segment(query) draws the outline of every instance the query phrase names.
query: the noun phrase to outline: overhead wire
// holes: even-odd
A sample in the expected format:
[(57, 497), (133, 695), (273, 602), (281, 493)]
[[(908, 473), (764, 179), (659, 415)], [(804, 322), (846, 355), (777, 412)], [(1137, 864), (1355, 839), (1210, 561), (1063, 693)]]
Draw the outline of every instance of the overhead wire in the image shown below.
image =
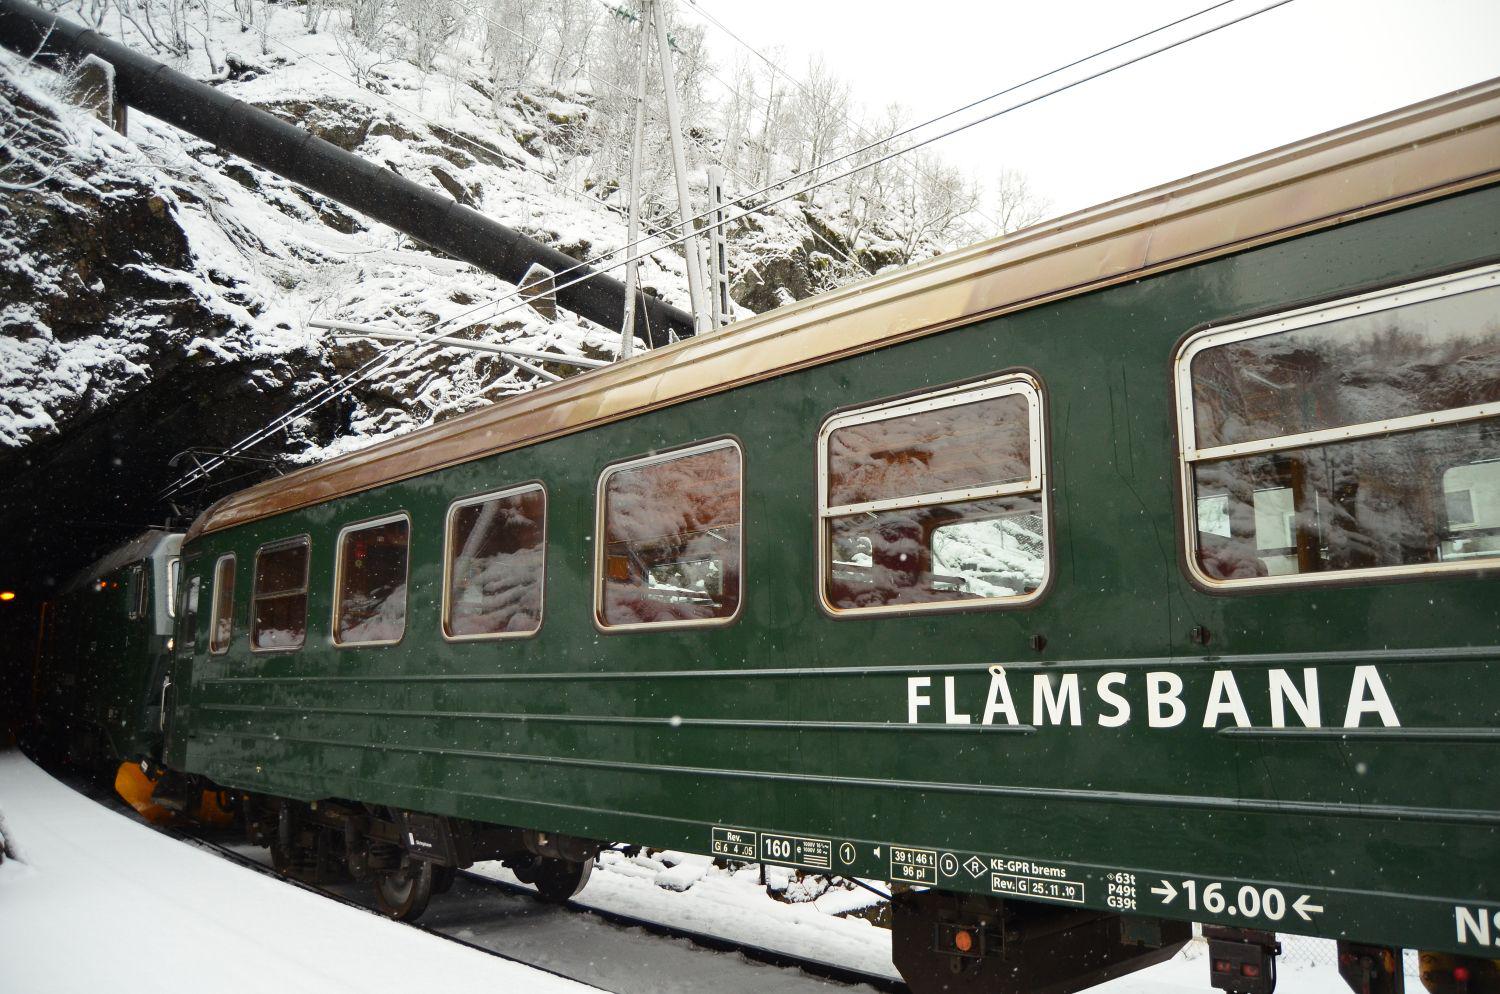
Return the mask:
[[(381, 351), (359, 366), (343, 374), (262, 428), (231, 445), (218, 456), (195, 468), (164, 490), (164, 496), (170, 497), (208, 475), (251, 446), (278, 432), (300, 418), (384, 372), (400, 361), (435, 343), (447, 326), (491, 305), (514, 296), (518, 289), (511, 293), (474, 306), (428, 326), (416, 341), (396, 349)], [(403, 112), (491, 154), (497, 151), (407, 108), (375, 92), (377, 98)], [(352, 85), (358, 84), (314, 57), (298, 50), (280, 39), (271, 40), (297, 57)], [(523, 34), (491, 20), (488, 16), (476, 11), (482, 19), (499, 27), (533, 46), (538, 43)], [(623, 88), (588, 71), (580, 61), (579, 66), (592, 77), (623, 92)], [(665, 235), (666, 230), (643, 219), (648, 229), (654, 229), (653, 236)], [(212, 0), (205, 0), (206, 5), (226, 15), (234, 16)], [(635, 261), (651, 256), (660, 248), (634, 255)], [(815, 235), (832, 249), (839, 250), (815, 231)], [(524, 169), (538, 172), (524, 163), (517, 163)], [(859, 263), (844, 253), (846, 259), (854, 265)], [(665, 248), (679, 243), (680, 239), (660, 247)], [(476, 321), (452, 330), (471, 327)], [(590, 197), (590, 202), (608, 206)], [(563, 272), (573, 272), (577, 266)]]
[[(166, 489), (162, 496), (171, 496), (204, 477), (252, 445), (378, 374), (432, 342), (424, 339), (401, 349), (380, 352), (356, 368), (343, 374), (250, 436), (234, 443), (217, 457), (188, 473)], [(498, 154), (496, 150), (430, 119), (378, 93), (371, 91), (376, 98), (491, 155)], [(273, 42), (299, 58), (352, 85), (358, 83), (322, 62), (274, 37)], [(430, 325), (425, 331), (434, 332), (446, 329), (447, 325), (492, 305), (493, 299), (473, 306)], [(212, 0), (204, 0), (206, 6), (234, 19), (239, 17)], [(523, 169), (554, 180), (523, 162), (516, 162)], [(648, 228), (655, 228), (654, 235), (663, 235), (667, 230), (648, 223)], [(594, 198), (587, 198), (591, 203), (610, 208)], [(517, 161), (498, 153), (507, 161)], [(471, 327), (475, 322), (460, 327)]]
[[(576, 66), (584, 75), (633, 101), (635, 94), (618, 83), (592, 70), (581, 56), (568, 56), (562, 49), (546, 50), (555, 58)], [(520, 31), (494, 19), (478, 8), (468, 6), (459, 0), (453, 0), (458, 7), (538, 50), (543, 50), (542, 43)], [(686, 137), (717, 164), (743, 183), (745, 178), (731, 167), (699, 136), (689, 133)], [(815, 239), (843, 257), (849, 263), (863, 269), (862, 265), (843, 248), (834, 244), (814, 228), (809, 228)], [(657, 236), (666, 232), (643, 217), (641, 222)], [(711, 72), (712, 76), (738, 96), (738, 91), (716, 74)], [(617, 10), (600, 0), (601, 6), (611, 13), (618, 14)], [(604, 205), (616, 210), (612, 205)]]
[[(810, 99), (816, 98), (806, 85), (774, 60), (757, 49), (694, 0), (685, 0), (688, 4), (714, 26), (720, 29), (735, 42), (769, 67), (773, 76), (780, 75)], [(840, 113), (856, 138), (863, 141), (869, 141), (869, 131), (847, 112)], [(746, 99), (737, 88), (716, 73), (710, 72), (711, 76), (738, 98)], [(901, 162), (902, 167), (909, 168), (924, 178), (931, 180), (936, 178), (918, 164)], [(970, 238), (976, 242), (986, 237), (966, 219), (959, 219), (968, 230)], [(976, 207), (972, 211), (993, 225), (997, 234), (1001, 227), (1000, 222), (989, 215), (981, 208)], [(769, 97), (763, 102), (769, 113), (771, 102)], [(1235, 0), (1223, 0), (1225, 4)]]
[[(1248, 12), (1162, 44), (1118, 62), (976, 118), (828, 178), (822, 179), (759, 205), (752, 211), (742, 210), (740, 214), (732, 217), (728, 215), (728, 207), (741, 205), (752, 196), (784, 186), (791, 181), (853, 157), (860, 152), (851, 153), (811, 168), (756, 192), (743, 195), (724, 205), (725, 216), (722, 220), (710, 222), (709, 227), (726, 224), (749, 213), (758, 212), (878, 164), (1035, 103), (1050, 96), (1067, 91), (1145, 60), (1290, 4), (1294, 0), (1275, 0)], [(929, 124), (944, 120), (1037, 81), (1044, 79), (1188, 21), (1223, 6), (1232, 0), (1222, 0), (1198, 14), (1189, 15), (1073, 62), (985, 97), (906, 129), (860, 151), (865, 151), (916, 131)], [(228, 458), (274, 433), (287, 423), (312, 411), (368, 379), (374, 370), (314, 403), (305, 402), (272, 423), (225, 450), (224, 457)], [(626, 264), (630, 258), (606, 265), (601, 264), (622, 249), (605, 253), (554, 274), (554, 279), (559, 279), (586, 267), (599, 266), (594, 271), (553, 286), (556, 293)], [(430, 333), (477, 311), (498, 306), (514, 299), (522, 291), (519, 287), (466, 311), (435, 323), (427, 329)], [(431, 336), (425, 334), (420, 340), (401, 350), (379, 368), (383, 368), (414, 350), (431, 343)], [(652, 252), (675, 246), (687, 240), (692, 235), (683, 234), (670, 241), (634, 255), (637, 260)], [(475, 319), (459, 329), (500, 316), (528, 302), (523, 300), (503, 309)], [(199, 476), (190, 473), (167, 490), (167, 496), (196, 481)], [(684, 220), (668, 228), (681, 228), (710, 216), (708, 212), (693, 218)], [(640, 239), (623, 248), (637, 248), (648, 239)]]

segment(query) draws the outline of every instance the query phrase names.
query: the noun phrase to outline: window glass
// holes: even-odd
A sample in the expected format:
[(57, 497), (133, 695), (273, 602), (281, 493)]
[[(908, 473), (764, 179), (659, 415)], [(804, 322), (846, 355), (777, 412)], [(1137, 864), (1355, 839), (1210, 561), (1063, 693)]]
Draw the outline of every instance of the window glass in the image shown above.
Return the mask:
[(517, 491), (458, 502), (449, 513), (448, 538), (448, 570), (444, 630), (449, 637), (462, 638), (526, 634), (538, 630), (542, 616), (546, 499), (540, 485)]
[(338, 579), (335, 609), (335, 641), (342, 644), (396, 642), (403, 636), (406, 618), (409, 523), (404, 516), (345, 530), (340, 537)]
[(841, 506), (1025, 480), (1030, 477), (1030, 437), (1026, 398), (1010, 393), (977, 402), (840, 427), (828, 436), (828, 506)]
[(169, 618), (176, 618), (176, 592), (180, 577), (181, 560), (177, 557), (173, 557), (168, 560), (166, 584), (166, 610)]
[(603, 545), (598, 618), (607, 627), (679, 622), (710, 622), (733, 618), (740, 602), (741, 537), (740, 533), (741, 463), (739, 448), (730, 441), (669, 456), (607, 469), (601, 484)]
[(235, 585), (235, 556), (226, 554), (216, 562), (213, 582), (214, 587), (210, 627), (210, 651), (216, 654), (227, 652), (233, 638), (233, 616)]
[(1029, 377), (1010, 376), (930, 397), (906, 400), (837, 416), (825, 426), (823, 523), (825, 599), (834, 611), (893, 609), (1027, 598), (1042, 588), (1047, 572), (1046, 515), (1040, 466), (1033, 465), (1040, 438), (1040, 394)]
[(1492, 420), (1195, 464), (1192, 481), (1200, 502), (1212, 495), (1225, 501), (1228, 535), (1199, 532), (1199, 561), (1208, 577), (1221, 580), (1435, 563), (1494, 554), (1500, 546), (1500, 424)]
[(1200, 449), (1500, 401), (1500, 286), (1342, 317), (1284, 333), (1265, 335), (1202, 350), (1192, 361), (1192, 394), (1197, 443)]
[(307, 584), (309, 557), (308, 539), (302, 538), (289, 543), (261, 548), (256, 557), (253, 599), (251, 643), (254, 649), (293, 649), (302, 646), (306, 636)]
[[(1385, 294), (1396, 306), (1341, 304), (1307, 317), (1313, 326), (1271, 331), (1243, 341), (1233, 328), (1209, 333), (1191, 364), (1194, 426), (1200, 447), (1249, 442), (1263, 451), (1242, 455), (1197, 451), (1187, 453), (1186, 479), (1197, 511), (1193, 542), (1197, 564), (1210, 581), (1238, 581), (1367, 570), (1420, 569), (1500, 555), (1500, 420), (1474, 408), (1500, 400), (1500, 292), (1491, 286), (1465, 290), (1476, 278), (1469, 274)], [(1427, 414), (1422, 425), (1392, 432), (1384, 422), (1414, 414)], [(1287, 435), (1338, 428), (1313, 444)]]
[(127, 572), (127, 614), (130, 619), (140, 619), (145, 613), (147, 586), (144, 569), (141, 565), (130, 566)]

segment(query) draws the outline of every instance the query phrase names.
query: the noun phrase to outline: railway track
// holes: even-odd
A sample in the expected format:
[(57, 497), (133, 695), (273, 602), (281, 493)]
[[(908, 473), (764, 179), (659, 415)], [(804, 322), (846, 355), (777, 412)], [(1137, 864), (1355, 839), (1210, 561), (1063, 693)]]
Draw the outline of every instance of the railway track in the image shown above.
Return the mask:
[[(531, 889), (470, 871), (459, 871), (448, 894), (435, 896), (422, 921), (403, 924), (449, 942), (615, 994), (693, 994), (710, 989), (714, 994), (909, 994), (909, 988), (899, 980), (716, 935), (571, 901), (561, 905), (544, 902)], [(250, 870), (367, 913), (379, 915), (368, 886), (355, 883), (320, 886), (286, 877), (272, 869), (263, 850), (228, 841), (234, 834), (157, 826), (141, 821), (157, 831)], [(95, 802), (134, 820), (140, 817), (106, 784), (68, 771), (51, 770), (52, 775)]]
[[(407, 926), (484, 953), (617, 994), (654, 994), (711, 990), (718, 994), (761, 992), (792, 994), (838, 990), (858, 994), (904, 994), (909, 989), (900, 981), (759, 946), (569, 901), (563, 905), (546, 904), (531, 889), (461, 870), (448, 894), (434, 899), (422, 921)], [(248, 852), (199, 832), (162, 828), (167, 834), (259, 873), (368, 913), (379, 914), (365, 887), (356, 883), (320, 886), (286, 878)]]

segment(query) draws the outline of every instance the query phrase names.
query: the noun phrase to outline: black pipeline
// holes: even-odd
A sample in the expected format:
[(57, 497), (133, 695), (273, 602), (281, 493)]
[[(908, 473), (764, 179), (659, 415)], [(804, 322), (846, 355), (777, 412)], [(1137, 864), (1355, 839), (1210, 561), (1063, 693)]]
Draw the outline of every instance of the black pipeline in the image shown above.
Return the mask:
[[(562, 253), (330, 143), (98, 34), (21, 0), (0, 0), (0, 44), (22, 55), (54, 66), (93, 55), (113, 65), (119, 101), (343, 204), (515, 285), (534, 262), (556, 273), (572, 270), (562, 285), (594, 272)], [(557, 291), (558, 305), (599, 324), (618, 330), (623, 319), (624, 285), (598, 274)], [(637, 303), (635, 332), (655, 346), (667, 343), (670, 331), (680, 338), (694, 334), (691, 315), (642, 293)]]

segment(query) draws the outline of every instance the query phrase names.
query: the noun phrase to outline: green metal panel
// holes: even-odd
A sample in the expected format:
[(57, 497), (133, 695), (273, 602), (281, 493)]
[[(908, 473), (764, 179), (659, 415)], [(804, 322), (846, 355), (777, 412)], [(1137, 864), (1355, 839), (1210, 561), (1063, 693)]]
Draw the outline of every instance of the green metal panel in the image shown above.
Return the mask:
[[(1193, 327), (1426, 275), (1500, 256), (1500, 190), (1492, 187), (788, 375), (201, 539), (192, 550), (205, 587), (189, 686), (182, 686), (173, 764), (230, 785), (307, 799), (337, 796), (600, 838), (764, 858), (815, 868), (1184, 918), (1471, 953), (1482, 935), (1500, 944), (1500, 797), (1491, 771), (1500, 759), (1500, 602), (1494, 577), (1466, 577), (1211, 596), (1191, 586), (1180, 563), (1170, 371), (1178, 340)], [(1033, 369), (1046, 388), (1054, 560), (1049, 593), (1026, 610), (831, 619), (817, 606), (815, 434), (830, 410), (1013, 368)], [(603, 634), (591, 617), (595, 480), (611, 461), (727, 434), (741, 441), (746, 469), (743, 615), (729, 628)], [(439, 636), (444, 512), (452, 498), (538, 479), (547, 484), (549, 509), (545, 625), (532, 639), (449, 644)], [(329, 639), (335, 535), (343, 524), (398, 511), (413, 520), (408, 628), (397, 646), (339, 650)], [(300, 652), (250, 654), (245, 634), (255, 547), (306, 531), (313, 538), (308, 640)], [(1339, 726), (1360, 666), (1371, 666), (1400, 717), (1402, 728), (1270, 733), (1268, 671), (1317, 669), (1325, 725)], [(1023, 722), (1030, 722), (1037, 683), (1079, 679), (1082, 723), (1028, 728), (943, 724), (945, 677), (953, 677), (956, 709), (979, 719), (999, 663)], [(226, 656), (206, 654), (212, 563), (226, 550), (238, 554), (236, 641)], [(1201, 727), (1214, 672), (1232, 671), (1255, 729)], [(1180, 676), (1187, 720), (1172, 728), (1148, 724), (1148, 674)], [(1133, 720), (1106, 728), (1099, 679), (1120, 672)], [(921, 724), (907, 725), (908, 677), (931, 679)], [(1208, 651), (1189, 639), (1196, 625), (1213, 633)]]
[[(155, 634), (153, 622), (156, 590), (149, 559), (101, 574), (94, 583), (75, 587), (54, 601), (50, 640), (44, 645), (39, 678), (43, 682), (41, 712), (51, 720), (78, 724), (78, 731), (94, 738), (90, 745), (103, 751), (94, 759), (110, 763), (158, 754), (160, 746), (160, 702), (155, 693), (166, 665), (168, 638)], [(147, 609), (143, 617), (131, 618), (131, 569), (140, 567)]]

